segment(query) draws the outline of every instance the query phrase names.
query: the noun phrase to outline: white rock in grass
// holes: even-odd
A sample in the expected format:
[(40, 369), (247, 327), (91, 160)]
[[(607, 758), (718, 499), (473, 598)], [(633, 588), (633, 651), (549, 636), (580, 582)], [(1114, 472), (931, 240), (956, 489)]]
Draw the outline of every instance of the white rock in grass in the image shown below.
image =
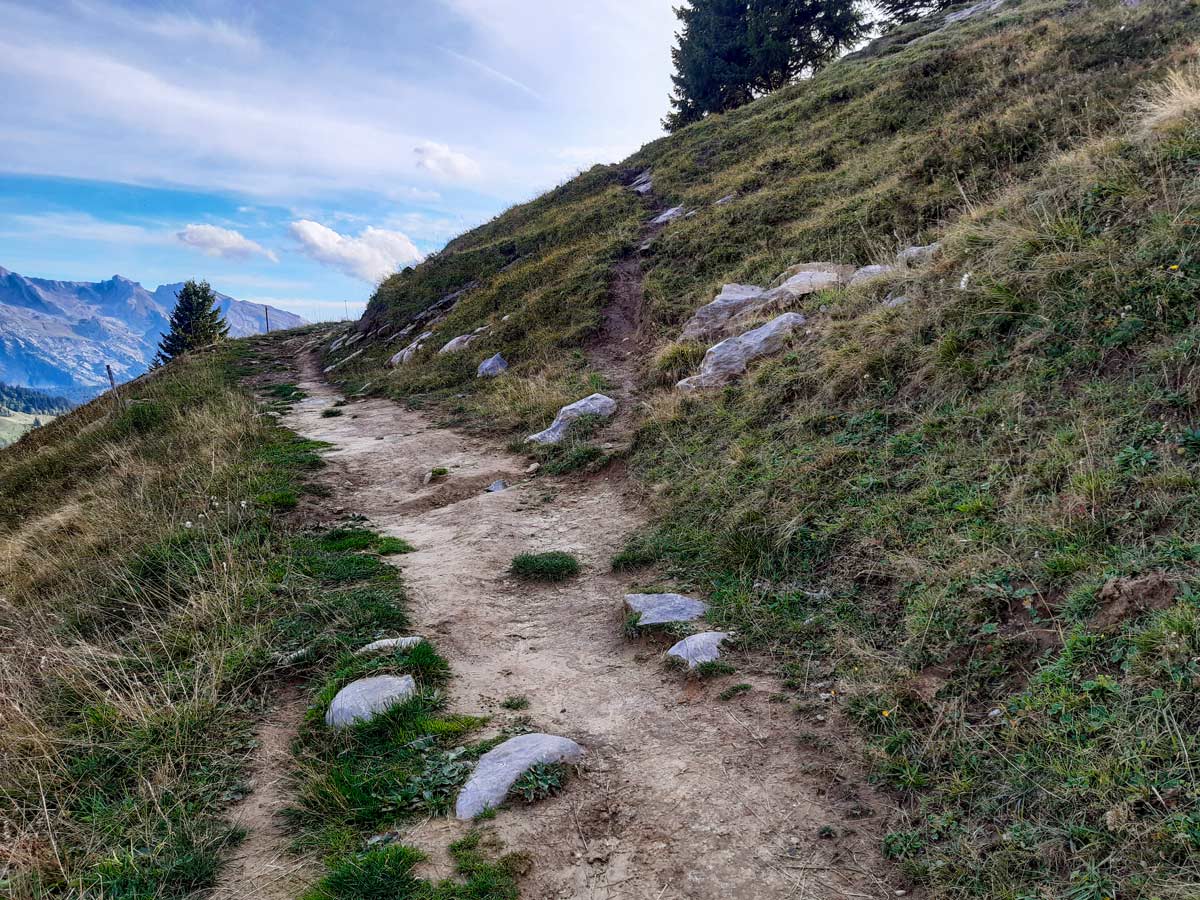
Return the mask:
[(733, 201), (737, 196), (736, 192), (726, 195), (715, 201), (715, 205), (725, 205)]
[(584, 416), (592, 415), (607, 418), (615, 413), (617, 406), (616, 401), (600, 393), (595, 393), (587, 397), (561, 408), (552, 423), (547, 429), (529, 436), (525, 441), (542, 444), (557, 444), (565, 437), (570, 423)]
[(889, 274), (894, 271), (894, 267), (889, 265), (869, 265), (860, 268), (854, 272), (849, 281), (849, 286), (855, 286), (874, 279), (882, 277)]
[(625, 604), (628, 611), (638, 616), (637, 624), (641, 626), (658, 625), (693, 621), (705, 615), (708, 609), (708, 605), (697, 599), (674, 593), (658, 593), (656, 594), (629, 594), (625, 596)]
[(439, 355), (457, 352), (467, 348), (472, 343), (488, 328), (484, 326), (470, 333), (457, 336), (449, 341), (438, 351)]
[(417, 692), (415, 681), (410, 675), (398, 676), (382, 675), (360, 679), (341, 689), (331, 702), (325, 717), (326, 725), (335, 728), (344, 728), (359, 722), (366, 722), (383, 712), (412, 698)]
[(411, 343), (391, 357), (387, 363), (388, 367), (394, 367), (408, 363), (422, 347), (425, 341), (434, 334), (432, 331), (426, 331), (418, 335)]
[(831, 263), (801, 263), (788, 269), (781, 280), (766, 292), (766, 299), (776, 301), (790, 301), (814, 292), (842, 285), (851, 277), (853, 270), (849, 267)]
[(797, 313), (784, 313), (767, 323), (741, 335), (727, 339), (708, 349), (702, 362), (699, 374), (678, 382), (677, 388), (686, 391), (715, 387), (726, 384), (745, 372), (749, 363), (756, 358), (780, 352), (792, 334), (806, 322), (805, 316)]
[(678, 642), (667, 651), (668, 656), (681, 660), (686, 663), (689, 669), (703, 663), (716, 661), (720, 656), (719, 648), (722, 642), (727, 639), (730, 635), (724, 632), (706, 632), (692, 635)]
[(477, 369), (477, 377), (497, 377), (506, 371), (509, 367), (507, 362), (499, 352), (493, 356), (481, 362)]
[(732, 283), (723, 285), (721, 291), (713, 301), (699, 308), (684, 326), (680, 336), (681, 341), (698, 340), (720, 334), (729, 320), (735, 313), (752, 306), (761, 298), (764, 292), (763, 288), (753, 285)]
[(912, 246), (900, 251), (897, 255), (896, 262), (902, 268), (915, 268), (920, 267), (930, 262), (940, 254), (941, 250), (940, 241), (931, 244), (922, 246)]
[(650, 224), (657, 225), (662, 225), (682, 216), (686, 213), (683, 206), (676, 206), (665, 211), (652, 220)]
[(582, 759), (585, 750), (571, 739), (547, 734), (535, 733), (513, 737), (484, 754), (479, 760), (471, 776), (458, 795), (455, 811), (456, 817), (461, 820), (469, 820), (489, 809), (495, 808), (502, 804), (511, 787), (524, 773), (537, 764), (576, 763)]
[(651, 170), (647, 169), (640, 173), (637, 177), (629, 186), (630, 189), (637, 193), (645, 195), (649, 193), (652, 189), (652, 175)]
[(426, 639), (422, 636), (407, 636), (403, 637), (387, 638), (374, 641), (358, 649), (355, 654), (361, 656), (388, 651), (410, 649)]

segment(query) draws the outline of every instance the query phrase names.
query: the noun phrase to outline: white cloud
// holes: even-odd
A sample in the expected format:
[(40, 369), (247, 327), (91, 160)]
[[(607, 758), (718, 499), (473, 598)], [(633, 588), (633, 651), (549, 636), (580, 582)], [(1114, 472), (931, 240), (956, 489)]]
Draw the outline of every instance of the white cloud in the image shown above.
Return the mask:
[(257, 51), (261, 47), (258, 37), (250, 30), (221, 19), (202, 19), (194, 16), (162, 12), (156, 14), (144, 9), (135, 13), (108, 3), (77, 0), (74, 5), (78, 11), (107, 25), (146, 33), (162, 39), (181, 42), (202, 42), (239, 51)]
[(481, 173), (479, 165), (468, 156), (445, 145), (430, 141), (423, 141), (412, 149), (417, 159), (417, 166), (431, 173), (436, 177), (451, 180), (467, 180), (477, 178)]
[(409, 237), (402, 232), (370, 227), (366, 228), (356, 237), (343, 235), (315, 221), (303, 219), (291, 223), (290, 233), (299, 242), (304, 253), (316, 261), (339, 270), (353, 277), (372, 283), (378, 282), (403, 266), (419, 262), (423, 257)]
[(207, 224), (189, 224), (175, 236), (179, 241), (210, 256), (237, 259), (246, 259), (257, 256), (262, 256), (273, 262), (279, 262), (276, 254), (254, 241), (247, 238), (238, 231)]

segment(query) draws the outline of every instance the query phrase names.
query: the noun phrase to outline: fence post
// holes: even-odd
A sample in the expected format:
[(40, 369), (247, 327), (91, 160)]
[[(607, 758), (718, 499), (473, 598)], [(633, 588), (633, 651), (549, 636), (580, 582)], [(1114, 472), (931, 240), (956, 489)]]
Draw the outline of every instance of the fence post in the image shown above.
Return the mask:
[(264, 313), (266, 325), (266, 333), (270, 335), (271, 331), (269, 317), (269, 307), (264, 305)]
[(114, 408), (118, 411), (124, 410), (124, 403), (118, 391), (113, 371), (110, 364), (106, 364), (106, 370), (109, 380), (114, 403)]

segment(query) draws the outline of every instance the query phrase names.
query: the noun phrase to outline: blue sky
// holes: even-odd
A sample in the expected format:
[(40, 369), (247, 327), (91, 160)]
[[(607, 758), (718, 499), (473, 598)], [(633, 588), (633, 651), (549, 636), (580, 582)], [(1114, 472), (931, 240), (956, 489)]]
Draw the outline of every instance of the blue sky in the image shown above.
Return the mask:
[(390, 2), (118, 2), (111, 0), (0, 3), (0, 266), (31, 276), (90, 281), (121, 274), (150, 286), (203, 276), (224, 294), (278, 305), (315, 320), (359, 312), (380, 276), (442, 246), (450, 237), (598, 162), (614, 162), (661, 133), (658, 120), (666, 110), (674, 20), (670, 0), (398, 0)]

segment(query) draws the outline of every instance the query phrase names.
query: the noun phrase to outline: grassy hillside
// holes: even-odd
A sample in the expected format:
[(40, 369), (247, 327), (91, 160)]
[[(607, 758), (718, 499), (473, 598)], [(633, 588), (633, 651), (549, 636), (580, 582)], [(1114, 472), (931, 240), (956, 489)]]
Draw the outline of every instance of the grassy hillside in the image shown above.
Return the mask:
[[(445, 805), (466, 775), (465, 764), (447, 775), (442, 756), (476, 726), (469, 717), (439, 717), (446, 664), (429, 645), (366, 660), (349, 652), (385, 633), (405, 628), (404, 592), (396, 570), (379, 558), (407, 546), (357, 527), (316, 527), (294, 513), (308, 493), (311, 518), (319, 520), (320, 446), (280, 427), (271, 413), (304, 396), (292, 385), (276, 383), (272, 407), (255, 398), (244, 381), (282, 382), (285, 367), (272, 359), (273, 336), (181, 358), (122, 389), (129, 405), (118, 411), (106, 397), (73, 411), (0, 452), (0, 761), (0, 815), (5, 852), (0, 863), (0, 888), (7, 898), (102, 897), (114, 900), (167, 900), (204, 895), (244, 833), (229, 824), (230, 807), (246, 793), (256, 723), (282, 684), (305, 692), (313, 704), (296, 748), (289, 821), (297, 843), (328, 871), (312, 888), (312, 898), (388, 897), (515, 897), (514, 875), (469, 833), (452, 849), (463, 877), (444, 890), (412, 875), (418, 852), (397, 844), (360, 855), (367, 837), (409, 815)], [(366, 728), (333, 734), (320, 723), (336, 689), (367, 672), (413, 674), (422, 690), (418, 703), (402, 705)], [(404, 807), (379, 801), (360, 809), (361, 798), (377, 787), (380, 761), (386, 761), (389, 788), (416, 796)]]
[[(616, 262), (634, 252), (653, 209), (682, 204), (697, 214), (668, 224), (644, 253), (642, 401), (629, 471), (653, 489), (661, 524), (633, 541), (617, 566), (661, 565), (680, 586), (704, 590), (745, 641), (775, 651), (801, 715), (819, 732), (816, 681), (833, 680), (844, 712), (859, 724), (875, 776), (907, 811), (908, 823), (889, 835), (884, 850), (940, 897), (1194, 897), (1200, 890), (1200, 793), (1193, 764), (1200, 749), (1200, 609), (1196, 602), (1200, 463), (1197, 167), (1200, 163), (1200, 82), (1193, 67), (1200, 15), (1195, 3), (1027, 0), (940, 31), (936, 19), (911, 25), (809, 81), (651, 144), (618, 166), (600, 167), (458, 239), (433, 259), (384, 283), (370, 303), (357, 353), (335, 372), (347, 383), (439, 409), (450, 420), (520, 438), (601, 381), (584, 352), (599, 328)], [(726, 282), (767, 283), (791, 264), (815, 259), (857, 265), (888, 260), (900, 247), (938, 239), (945, 249), (932, 267), (803, 298), (811, 330), (732, 388), (686, 397), (666, 386), (691, 370), (704, 347), (675, 344), (681, 323)], [(418, 309), (475, 282), (411, 364), (386, 370), (382, 363), (410, 340), (390, 338)], [(514, 365), (503, 379), (475, 380), (475, 365), (498, 350)], [(443, 342), (488, 323), (492, 327), (467, 353), (436, 355)], [(641, 199), (624, 187), (644, 167), (654, 171), (655, 199)]]

